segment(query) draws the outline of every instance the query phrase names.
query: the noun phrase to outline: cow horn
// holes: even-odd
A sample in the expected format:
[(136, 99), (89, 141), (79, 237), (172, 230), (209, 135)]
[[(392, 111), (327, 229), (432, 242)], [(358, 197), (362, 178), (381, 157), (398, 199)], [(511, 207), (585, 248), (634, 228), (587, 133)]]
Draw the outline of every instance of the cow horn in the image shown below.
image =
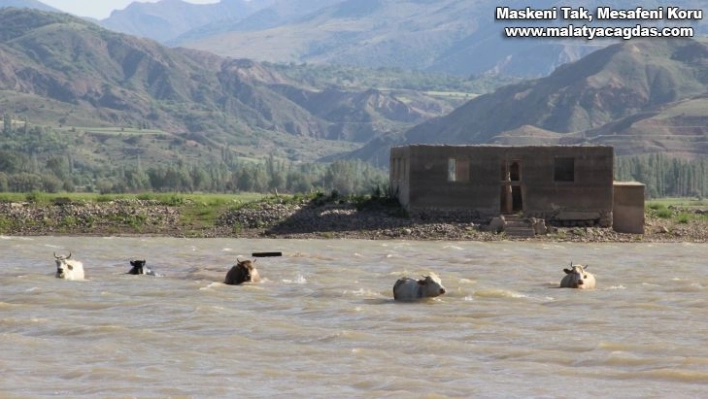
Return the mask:
[(70, 259), (72, 254), (71, 251), (68, 256), (67, 255), (66, 259)]
[(54, 257), (57, 259), (61, 258), (59, 257), (61, 256), (57, 256), (55, 252), (53, 252)]

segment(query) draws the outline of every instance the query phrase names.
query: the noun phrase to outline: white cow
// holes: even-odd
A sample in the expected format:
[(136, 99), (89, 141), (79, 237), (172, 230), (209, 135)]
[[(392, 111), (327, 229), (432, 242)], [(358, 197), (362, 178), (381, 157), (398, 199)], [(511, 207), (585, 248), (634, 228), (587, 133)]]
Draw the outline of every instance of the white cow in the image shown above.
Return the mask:
[(72, 255), (70, 251), (68, 256), (61, 255), (57, 256), (55, 252), (54, 255), (57, 268), (56, 277), (68, 280), (83, 280), (85, 277), (84, 268), (82, 262), (70, 259)]
[(566, 274), (562, 279), (560, 284), (560, 288), (567, 288), (590, 289), (595, 288), (596, 283), (594, 275), (586, 271), (588, 267), (579, 264), (573, 265), (571, 261), (570, 269), (563, 269)]
[(432, 273), (419, 280), (407, 277), (403, 277), (397, 280), (393, 287), (393, 295), (395, 300), (402, 301), (410, 301), (428, 298), (436, 297), (445, 293), (446, 291), (441, 282), (440, 278), (436, 274)]

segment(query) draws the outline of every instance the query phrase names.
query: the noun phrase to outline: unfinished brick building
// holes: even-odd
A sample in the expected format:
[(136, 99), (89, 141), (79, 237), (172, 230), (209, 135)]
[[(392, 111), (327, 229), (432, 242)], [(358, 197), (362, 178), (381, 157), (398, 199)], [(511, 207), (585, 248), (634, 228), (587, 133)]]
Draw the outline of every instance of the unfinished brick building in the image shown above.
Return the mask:
[(392, 148), (390, 158), (390, 175), (391, 187), (400, 202), (414, 217), (465, 220), (487, 223), (493, 218), (502, 215), (518, 215), (543, 219), (548, 223), (561, 226), (592, 226), (611, 227), (613, 219), (613, 183), (614, 149), (608, 146), (463, 146), (441, 145), (411, 145)]

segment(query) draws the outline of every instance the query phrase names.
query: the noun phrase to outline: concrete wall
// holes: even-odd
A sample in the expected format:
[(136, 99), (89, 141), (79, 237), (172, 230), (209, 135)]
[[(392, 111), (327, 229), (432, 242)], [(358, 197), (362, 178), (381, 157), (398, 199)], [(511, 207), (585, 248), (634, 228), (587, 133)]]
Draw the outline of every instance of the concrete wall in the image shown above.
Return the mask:
[(390, 160), (390, 182), (392, 193), (398, 197), (400, 203), (407, 209), (409, 205), (409, 178), (410, 174), (409, 169), (410, 162), (409, 147), (395, 147), (391, 149)]
[[(428, 146), (416, 145), (410, 147), (410, 175), (409, 179), (410, 189), (409, 203), (412, 210), (417, 209), (434, 208), (446, 210), (458, 210), (462, 211), (472, 209), (482, 213), (494, 214), (498, 215), (499, 211), (500, 179), (498, 166), (492, 170), (491, 165), (497, 165), (498, 155), (490, 152), (472, 150), (475, 147), (461, 146)], [(468, 163), (467, 174), (469, 181), (448, 182), (449, 163), (450, 158)]]
[(614, 182), (614, 200), (613, 223), (613, 228), (616, 232), (635, 234), (644, 234), (645, 214), (645, 187), (643, 184), (634, 182)]
[[(406, 158), (406, 176), (402, 178), (400, 173), (396, 173), (396, 184), (392, 178), (392, 186), (399, 187), (399, 201), (411, 211), (426, 209), (435, 209), (443, 211), (475, 211), (482, 217), (498, 216), (502, 211), (502, 192), (503, 182), (502, 165), (512, 163), (519, 164), (519, 179), (511, 183), (520, 194), (523, 215), (563, 221), (583, 220), (594, 221), (605, 218), (603, 224), (608, 228), (612, 221), (613, 175), (614, 153), (612, 147), (558, 146), (511, 147), (500, 146), (411, 145), (393, 148), (391, 152), (392, 170), (395, 159)], [(557, 181), (553, 175), (557, 157), (573, 159), (572, 181)], [(450, 158), (468, 169), (459, 173), (460, 181), (449, 181)]]

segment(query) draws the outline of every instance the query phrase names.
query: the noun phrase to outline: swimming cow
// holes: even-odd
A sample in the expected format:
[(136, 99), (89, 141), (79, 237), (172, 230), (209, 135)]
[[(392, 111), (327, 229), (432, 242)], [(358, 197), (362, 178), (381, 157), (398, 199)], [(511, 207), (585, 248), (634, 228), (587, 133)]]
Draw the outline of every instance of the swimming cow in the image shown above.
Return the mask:
[(425, 275), (422, 279), (417, 280), (407, 277), (403, 277), (397, 280), (393, 287), (393, 295), (395, 300), (402, 301), (411, 301), (426, 298), (436, 297), (445, 293), (446, 291), (441, 282), (440, 278), (436, 274), (432, 273), (426, 277)]
[(228, 285), (239, 285), (245, 282), (258, 282), (260, 279), (259, 273), (253, 264), (255, 263), (255, 260), (242, 260), (237, 259), (237, 264), (232, 267), (227, 274), (224, 283)]
[(563, 269), (566, 274), (562, 279), (560, 284), (560, 288), (567, 288), (590, 289), (594, 289), (596, 284), (594, 275), (586, 271), (588, 267), (579, 264), (573, 265), (571, 261), (570, 269)]
[(129, 264), (133, 267), (126, 273), (133, 275), (143, 275), (156, 276), (156, 273), (150, 268), (146, 264), (146, 260), (131, 260)]
[(68, 256), (54, 254), (57, 269), (55, 277), (67, 280), (83, 280), (85, 276), (84, 270), (82, 262), (70, 259), (72, 255), (70, 251)]

